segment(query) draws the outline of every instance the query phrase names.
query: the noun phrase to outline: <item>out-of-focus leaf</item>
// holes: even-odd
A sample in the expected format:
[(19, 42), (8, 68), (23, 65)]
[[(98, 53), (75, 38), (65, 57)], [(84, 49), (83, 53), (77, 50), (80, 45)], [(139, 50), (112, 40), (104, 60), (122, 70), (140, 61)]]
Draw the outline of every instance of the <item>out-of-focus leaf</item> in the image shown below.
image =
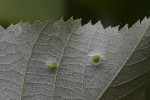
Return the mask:
[(0, 22), (5, 24), (15, 22), (15, 23), (21, 21), (19, 20), (34, 22), (32, 21), (39, 20), (43, 20), (50, 19), (57, 20), (55, 19), (59, 20), (57, 19), (63, 16), (62, 15), (64, 10), (64, 0), (0, 0)]

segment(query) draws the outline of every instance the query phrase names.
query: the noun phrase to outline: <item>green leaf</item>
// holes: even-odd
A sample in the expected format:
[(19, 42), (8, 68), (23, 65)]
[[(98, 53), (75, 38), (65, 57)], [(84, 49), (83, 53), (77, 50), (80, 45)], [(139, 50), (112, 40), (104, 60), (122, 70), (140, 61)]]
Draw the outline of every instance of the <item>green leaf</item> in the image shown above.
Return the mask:
[[(26, 23), (21, 22), (15, 25), (11, 25), (5, 30), (2, 28), (0, 28), (0, 94), (0, 100), (61, 100), (65, 99), (82, 100), (107, 100), (124, 99), (128, 100), (135, 96), (138, 93), (143, 93), (143, 91), (149, 87), (150, 71), (149, 73), (150, 65), (150, 29), (149, 27), (150, 23), (150, 19), (145, 18), (140, 24), (140, 20), (130, 28), (126, 26), (118, 31), (118, 27), (109, 27), (104, 29), (100, 21), (93, 25), (89, 22), (88, 24), (81, 26), (81, 20), (73, 20), (72, 18), (65, 23), (62, 19), (54, 23), (48, 22), (50, 21), (40, 22), (38, 21), (32, 24)], [(50, 63), (54, 63), (58, 66), (56, 71), (50, 71), (48, 67)], [(93, 62), (93, 57), (98, 54), (100, 58), (99, 60), (94, 60), (98, 63)]]

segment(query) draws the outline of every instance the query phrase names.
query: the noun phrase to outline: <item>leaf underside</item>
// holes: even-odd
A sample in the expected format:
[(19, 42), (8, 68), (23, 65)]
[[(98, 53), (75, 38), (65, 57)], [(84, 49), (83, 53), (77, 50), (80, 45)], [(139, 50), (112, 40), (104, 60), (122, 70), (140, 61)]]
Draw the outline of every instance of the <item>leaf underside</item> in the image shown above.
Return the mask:
[[(72, 18), (65, 22), (61, 19), (54, 23), (48, 21), (42, 22), (36, 21), (35, 23), (31, 24), (27, 22), (25, 23), (21, 22), (15, 25), (10, 25), (6, 30), (0, 27), (0, 100), (113, 100), (120, 99), (127, 100), (131, 99), (132, 100), (135, 94), (143, 92), (145, 88), (149, 88), (150, 78), (150, 19), (144, 18), (141, 22), (137, 21), (130, 29), (127, 25), (118, 31), (118, 27), (109, 27), (104, 29), (100, 21), (93, 25), (89, 22), (88, 24), (81, 26), (81, 20), (73, 20)], [(56, 63), (58, 67), (57, 71), (51, 71), (47, 68), (49, 63)], [(97, 64), (93, 63), (92, 56), (98, 55), (102, 58)]]

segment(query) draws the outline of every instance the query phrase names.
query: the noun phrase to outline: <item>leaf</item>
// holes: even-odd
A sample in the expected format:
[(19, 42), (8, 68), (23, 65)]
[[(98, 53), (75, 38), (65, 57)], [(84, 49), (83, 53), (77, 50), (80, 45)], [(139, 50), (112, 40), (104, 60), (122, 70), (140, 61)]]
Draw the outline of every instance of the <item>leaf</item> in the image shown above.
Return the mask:
[[(81, 20), (73, 20), (72, 18), (65, 23), (62, 19), (52, 24), (50, 21), (40, 22), (38, 21), (32, 24), (26, 23), (21, 22), (15, 25), (11, 25), (5, 30), (2, 28), (0, 28), (0, 94), (0, 100), (99, 100), (113, 100), (120, 99), (133, 100), (133, 98), (137, 93), (141, 93), (149, 87), (150, 71), (149, 73), (150, 63), (150, 19), (145, 18), (143, 21), (135, 23), (132, 27), (128, 29), (127, 25), (119, 31), (118, 27), (109, 27), (104, 29), (100, 21), (93, 25), (89, 22), (88, 24), (81, 26)], [(48, 65), (51, 63), (55, 63), (58, 67), (56, 71), (49, 70)], [(95, 55), (101, 58), (93, 63), (93, 58)]]

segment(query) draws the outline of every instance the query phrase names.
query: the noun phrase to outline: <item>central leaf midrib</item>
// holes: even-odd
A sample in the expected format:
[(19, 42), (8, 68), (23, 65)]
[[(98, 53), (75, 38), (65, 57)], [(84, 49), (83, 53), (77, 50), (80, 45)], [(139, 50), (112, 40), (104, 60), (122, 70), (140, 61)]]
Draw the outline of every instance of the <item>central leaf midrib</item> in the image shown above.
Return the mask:
[[(24, 78), (23, 83), (21, 94), (21, 100), (23, 100), (23, 93), (25, 92), (23, 92), (26, 79), (26, 75), (28, 67), (28, 64), (32, 56), (33, 50), (36, 44), (38, 39), (42, 33), (43, 31), (50, 23), (47, 23), (41, 30), (38, 35), (36, 40), (32, 47), (29, 59), (28, 59), (25, 71), (25, 72), (23, 80)], [(31, 27), (32, 27), (32, 26), (31, 25)]]
[[(85, 93), (85, 75), (86, 65), (87, 59), (91, 45), (93, 39), (95, 34), (96, 33), (98, 29), (94, 30), (96, 32), (94, 32), (90, 41), (89, 44), (87, 51), (87, 54), (85, 60), (84, 69), (83, 76), (84, 74), (83, 81), (83, 89)], [(94, 26), (93, 25), (93, 27), (94, 27)]]
[[(76, 24), (70, 33), (66, 41), (62, 51), (60, 58), (57, 65), (58, 66), (58, 70), (60, 65), (60, 64), (63, 58), (64, 53), (68, 44), (68, 42), (70, 39), (76, 26), (78, 26)], [(54, 100), (55, 89), (56, 89), (57, 76), (59, 76), (57, 75), (57, 70), (56, 70), (56, 75), (55, 75), (56, 77), (55, 77), (54, 90), (53, 90), (53, 95), (52, 98)], [(77, 23), (76, 23), (77, 24)]]
[[(58, 63), (58, 68), (63, 58), (64, 52), (73, 33), (72, 32), (70, 34), (63, 49), (61, 56), (60, 56), (60, 59)], [(96, 29), (92, 36), (88, 46), (89, 45), (87, 49), (87, 54), (85, 58), (85, 65), (84, 65), (85, 67), (84, 68), (83, 76), (85, 72), (85, 68), (86, 68), (87, 55), (88, 56), (89, 50), (91, 46), (91, 43), (96, 32), (97, 32), (98, 29), (97, 30)], [(53, 97), (52, 98), (54, 100), (55, 87), (56, 88), (56, 86), (54, 87)], [(55, 80), (55, 86), (57, 81), (57, 71), (56, 71), (56, 80)], [(83, 90), (84, 90), (84, 79), (85, 79), (85, 77), (83, 78)], [(76, 26), (74, 26), (74, 28), (72, 29), (72, 31), (75, 29)], [(59, 69), (59, 68), (58, 69)]]

